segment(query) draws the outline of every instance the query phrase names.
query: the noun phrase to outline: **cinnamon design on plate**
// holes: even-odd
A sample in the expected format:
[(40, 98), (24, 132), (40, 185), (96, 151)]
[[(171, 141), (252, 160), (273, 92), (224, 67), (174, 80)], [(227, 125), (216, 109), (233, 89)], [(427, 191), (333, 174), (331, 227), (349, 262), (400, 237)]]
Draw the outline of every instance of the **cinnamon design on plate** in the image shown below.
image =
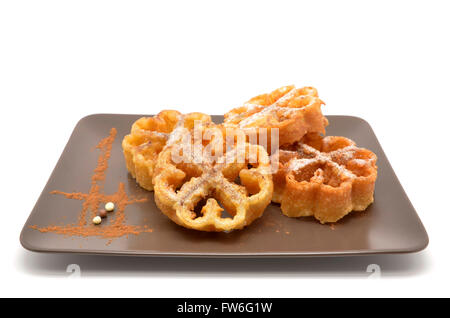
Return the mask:
[[(69, 193), (58, 190), (50, 191), (51, 194), (63, 195), (68, 199), (83, 201), (82, 208), (79, 214), (77, 223), (65, 225), (50, 225), (46, 227), (39, 227), (35, 225), (29, 227), (44, 233), (51, 232), (68, 236), (81, 236), (86, 237), (91, 236), (95, 236), (112, 239), (131, 234), (137, 235), (143, 232), (153, 232), (146, 225), (142, 226), (130, 225), (125, 224), (126, 219), (125, 212), (125, 208), (129, 205), (136, 203), (141, 203), (147, 201), (147, 197), (129, 197), (125, 190), (125, 186), (121, 181), (118, 186), (118, 190), (114, 193), (109, 195), (103, 193), (103, 184), (105, 179), (108, 166), (108, 161), (111, 155), (111, 149), (117, 133), (117, 129), (113, 128), (109, 131), (109, 136), (103, 139), (97, 144), (96, 149), (100, 149), (100, 154), (98, 158), (97, 165), (91, 178), (91, 186), (88, 193), (76, 192)], [(94, 217), (98, 212), (100, 206), (108, 202), (114, 202), (115, 206), (115, 211), (107, 224), (103, 224), (97, 226), (87, 221)]]

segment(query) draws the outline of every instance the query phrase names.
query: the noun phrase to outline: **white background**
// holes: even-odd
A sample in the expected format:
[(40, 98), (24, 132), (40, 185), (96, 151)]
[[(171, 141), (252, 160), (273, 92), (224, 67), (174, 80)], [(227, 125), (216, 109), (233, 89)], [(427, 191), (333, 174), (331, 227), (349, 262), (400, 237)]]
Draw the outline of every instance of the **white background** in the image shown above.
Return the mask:
[[(2, 151), (1, 164), (0, 296), (200, 296), (259, 297), (284, 296), (450, 296), (449, 215), (449, 153), (450, 5), (444, 1), (170, 1), (0, 1), (0, 107)], [(315, 86), (326, 103), (324, 114), (342, 114), (362, 117), (370, 123), (429, 234), (430, 244), (426, 250), (417, 254), (399, 256), (250, 261), (214, 260), (186, 260), (66, 256), (35, 254), (24, 250), (19, 243), (20, 230), (54, 167), (77, 121), (90, 113), (154, 113), (170, 107), (185, 111), (201, 111), (218, 115), (257, 94), (291, 83)], [(369, 279), (365, 268), (373, 262), (381, 266), (381, 279)], [(80, 264), (82, 276), (78, 279), (69, 279), (66, 266), (72, 263)]]

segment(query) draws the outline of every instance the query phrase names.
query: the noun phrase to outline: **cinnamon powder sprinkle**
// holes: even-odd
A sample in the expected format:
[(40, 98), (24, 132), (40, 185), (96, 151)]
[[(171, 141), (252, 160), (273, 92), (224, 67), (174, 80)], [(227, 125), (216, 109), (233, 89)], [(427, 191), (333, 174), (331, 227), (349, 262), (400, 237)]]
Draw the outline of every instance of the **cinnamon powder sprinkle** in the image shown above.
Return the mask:
[[(29, 227), (35, 229), (43, 233), (51, 232), (68, 236), (79, 236), (84, 237), (95, 236), (109, 239), (108, 246), (112, 241), (112, 239), (132, 234), (137, 235), (143, 232), (150, 232), (154, 231), (146, 226), (127, 225), (126, 222), (125, 210), (127, 206), (136, 203), (141, 203), (147, 201), (148, 197), (129, 197), (125, 190), (125, 186), (121, 181), (118, 186), (118, 190), (114, 193), (109, 195), (103, 194), (103, 184), (105, 179), (108, 166), (108, 161), (111, 155), (111, 149), (117, 133), (117, 129), (113, 128), (110, 131), (109, 136), (103, 139), (97, 144), (96, 149), (100, 149), (100, 154), (98, 158), (97, 165), (91, 178), (91, 186), (88, 193), (76, 192), (71, 193), (55, 190), (49, 193), (64, 196), (68, 199), (78, 200), (83, 202), (81, 211), (79, 213), (77, 223), (65, 225), (50, 225), (46, 227), (38, 227), (36, 224)], [(115, 211), (110, 214), (108, 224), (94, 225), (87, 221), (96, 216), (99, 207), (108, 202), (114, 202), (115, 206)]]

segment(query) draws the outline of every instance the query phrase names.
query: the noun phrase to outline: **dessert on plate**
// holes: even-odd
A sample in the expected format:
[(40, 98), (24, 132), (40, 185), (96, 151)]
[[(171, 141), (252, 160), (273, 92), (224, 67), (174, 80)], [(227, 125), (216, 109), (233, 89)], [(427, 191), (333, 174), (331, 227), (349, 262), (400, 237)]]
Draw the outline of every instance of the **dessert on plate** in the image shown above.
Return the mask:
[(130, 134), (126, 135), (122, 142), (122, 146), (127, 168), (132, 176), (142, 188), (152, 191), (153, 187), (152, 179), (157, 158), (159, 154), (170, 140), (170, 143), (177, 142), (185, 131), (193, 128), (196, 121), (201, 122), (211, 122), (210, 116), (200, 113), (181, 114), (180, 112), (173, 110), (165, 110), (152, 117), (142, 117), (133, 123)]
[(276, 154), (279, 168), (274, 175), (274, 194), (272, 200), (281, 204), (282, 213), (290, 217), (313, 216), (322, 223), (336, 222), (350, 212), (365, 210), (373, 201), (373, 193), (377, 175), (376, 154), (366, 149), (357, 147), (353, 141), (345, 137), (331, 136), (323, 137), (316, 134), (305, 135), (301, 141), (281, 150)]
[[(192, 229), (204, 231), (228, 231), (244, 228), (261, 216), (272, 198), (273, 187), (269, 156), (263, 147), (247, 143), (234, 143), (227, 147), (221, 126), (211, 124), (202, 126), (202, 135), (211, 137), (203, 141), (203, 151), (185, 151), (187, 139), (182, 143), (174, 143), (164, 149), (158, 156), (154, 178), (155, 201), (159, 209), (173, 221), (181, 226)], [(228, 215), (222, 215), (225, 209)]]
[(322, 223), (336, 222), (352, 211), (364, 211), (373, 201), (375, 183), (377, 176), (376, 155), (369, 150), (359, 147), (350, 139), (337, 136), (324, 136), (328, 121), (321, 111), (322, 101), (314, 87), (283, 86), (270, 93), (256, 96), (241, 106), (225, 113), (223, 124), (213, 124), (210, 116), (200, 113), (183, 114), (174, 110), (165, 110), (152, 117), (142, 117), (133, 124), (129, 135), (125, 136), (122, 143), (127, 169), (142, 188), (155, 191), (155, 201), (159, 209), (175, 223), (187, 228), (203, 231), (228, 231), (244, 228), (263, 215), (264, 210), (271, 201), (280, 204), (281, 212), (288, 217), (313, 216)]
[[(270, 93), (256, 96), (252, 98), (241, 106), (233, 109), (224, 114), (224, 126), (242, 129), (250, 135), (259, 133), (259, 128), (263, 128), (268, 130), (268, 136), (271, 136), (271, 129), (277, 129), (279, 141), (279, 145), (287, 145), (300, 140), (305, 134), (314, 132), (321, 133), (325, 133), (325, 128), (328, 124), (327, 119), (322, 115), (321, 107), (324, 103), (318, 96), (317, 90), (311, 87), (296, 88), (292, 85), (279, 88)], [(271, 144), (269, 140), (269, 149)]]

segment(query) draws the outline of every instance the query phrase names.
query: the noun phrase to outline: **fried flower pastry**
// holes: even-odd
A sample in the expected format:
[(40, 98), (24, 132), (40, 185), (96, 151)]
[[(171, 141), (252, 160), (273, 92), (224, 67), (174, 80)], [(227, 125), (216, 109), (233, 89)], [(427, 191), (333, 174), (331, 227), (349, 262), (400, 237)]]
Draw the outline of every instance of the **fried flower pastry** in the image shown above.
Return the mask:
[(352, 140), (342, 137), (332, 136), (322, 137), (317, 134), (309, 134), (299, 142), (278, 152), (272, 159), (278, 160), (279, 168), (273, 176), (274, 190), (273, 201), (281, 204), (282, 213), (290, 217), (313, 216), (322, 223), (333, 222), (337, 221), (353, 210), (358, 211), (365, 210), (373, 201), (374, 186), (377, 177), (376, 154), (366, 149), (358, 148)]
[(244, 228), (260, 217), (271, 200), (273, 188), (269, 156), (263, 147), (245, 142), (227, 145), (220, 126), (212, 124), (202, 126), (201, 135), (205, 137), (198, 144), (190, 137), (165, 148), (158, 157), (154, 179), (155, 201), (159, 209), (175, 223), (187, 228), (203, 231), (228, 231)]
[(122, 146), (127, 168), (130, 173), (141, 187), (148, 190), (153, 190), (152, 180), (155, 166), (158, 155), (169, 141), (174, 142), (179, 139), (185, 131), (193, 128), (195, 120), (206, 123), (212, 122), (210, 116), (200, 113), (190, 113), (184, 115), (174, 110), (165, 110), (152, 117), (143, 117), (137, 120), (132, 126), (130, 134), (125, 136), (122, 142)]
[(271, 130), (276, 127), (278, 131), (279, 145), (284, 145), (291, 144), (299, 140), (307, 133), (315, 132), (324, 134), (328, 122), (321, 112), (321, 105), (325, 103), (320, 100), (316, 89), (312, 87), (295, 88), (294, 86), (284, 86), (268, 94), (262, 94), (251, 99), (242, 106), (234, 109), (224, 115), (225, 118), (224, 123), (226, 127), (233, 127), (247, 130), (249, 135), (260, 133), (254, 128), (265, 128), (269, 131), (268, 135), (272, 136)]

